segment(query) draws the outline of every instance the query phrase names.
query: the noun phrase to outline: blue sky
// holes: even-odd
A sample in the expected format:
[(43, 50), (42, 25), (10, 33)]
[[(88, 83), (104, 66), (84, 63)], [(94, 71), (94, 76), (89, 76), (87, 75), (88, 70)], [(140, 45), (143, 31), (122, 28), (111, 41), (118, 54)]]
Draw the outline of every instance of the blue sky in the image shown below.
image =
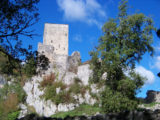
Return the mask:
[[(69, 24), (69, 56), (74, 51), (80, 51), (82, 60), (83, 62), (90, 59), (89, 52), (97, 45), (99, 37), (102, 35), (101, 26), (110, 18), (115, 18), (117, 14), (118, 10), (118, 5), (121, 0), (41, 0), (38, 6), (40, 15), (40, 19), (38, 23), (34, 27), (39, 36), (34, 37), (34, 40), (28, 42), (25, 44), (32, 44), (35, 50), (37, 47), (37, 43), (43, 41), (43, 34), (44, 24), (46, 23)], [(160, 90), (160, 78), (157, 77), (157, 74), (160, 70), (160, 41), (154, 33), (154, 41), (153, 45), (155, 49), (155, 56), (151, 57), (147, 54), (143, 55), (143, 60), (137, 65), (136, 70), (141, 74), (145, 75), (148, 79), (142, 89), (142, 92), (138, 96), (142, 97), (146, 97), (146, 91), (150, 89), (155, 90)], [(153, 18), (155, 25), (158, 29), (160, 26), (160, 0), (129, 0), (129, 7), (128, 14), (132, 14), (136, 12), (140, 13), (144, 13), (144, 14)]]

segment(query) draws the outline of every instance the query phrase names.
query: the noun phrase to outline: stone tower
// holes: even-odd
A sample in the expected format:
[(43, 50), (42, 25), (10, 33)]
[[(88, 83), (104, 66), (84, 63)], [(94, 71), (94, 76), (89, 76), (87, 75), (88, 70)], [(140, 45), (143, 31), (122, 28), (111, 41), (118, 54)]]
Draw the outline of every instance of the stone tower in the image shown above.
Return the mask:
[(68, 56), (68, 25), (66, 24), (54, 24), (46, 23), (44, 27), (43, 44), (41, 43), (38, 44), (38, 52), (45, 55), (47, 57), (48, 57), (50, 62), (57, 65), (62, 66), (64, 68), (66, 67)]
[(68, 25), (64, 24), (52, 24), (46, 23), (44, 29), (43, 44), (46, 45), (52, 45), (54, 48), (54, 52), (59, 55), (67, 55), (68, 57)]

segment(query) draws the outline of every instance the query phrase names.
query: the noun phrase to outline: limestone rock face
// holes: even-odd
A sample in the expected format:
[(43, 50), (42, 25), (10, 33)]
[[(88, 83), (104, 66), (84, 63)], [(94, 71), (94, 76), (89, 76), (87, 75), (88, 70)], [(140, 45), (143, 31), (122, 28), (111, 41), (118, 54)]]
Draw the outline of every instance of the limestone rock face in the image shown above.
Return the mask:
[(72, 72), (66, 72), (65, 77), (64, 75), (63, 83), (67, 84), (68, 85), (74, 83), (74, 78), (78, 76), (74, 73)]
[(81, 57), (79, 52), (78, 51), (74, 51), (76, 52), (73, 52), (71, 56), (68, 57), (68, 64), (71, 65), (75, 66), (79, 66), (79, 64), (81, 61)]
[(89, 79), (90, 75), (91, 77), (92, 71), (90, 68), (89, 64), (84, 64), (86, 65), (82, 65), (78, 67), (78, 71), (77, 74), (78, 78), (82, 80), (82, 82), (84, 85), (88, 85)]
[[(87, 90), (82, 94), (83, 93), (77, 94), (73, 94), (73, 96), (76, 101), (76, 103), (69, 103), (63, 104), (61, 103), (57, 105), (51, 101), (49, 100), (45, 100), (41, 97), (44, 93), (44, 90), (43, 90), (39, 88), (40, 82), (44, 81), (43, 80), (43, 76), (49, 75), (52, 73), (54, 73), (56, 77), (55, 81), (61, 81), (68, 86), (66, 89), (66, 92), (69, 87), (71, 85), (75, 82), (75, 78), (79, 78), (81, 81), (80, 83), (84, 86), (90, 85), (89, 84), (89, 79), (92, 74), (92, 70), (90, 70), (90, 65), (88, 64), (80, 65), (81, 61), (79, 52), (72, 52), (74, 53), (70, 56), (65, 57), (67, 56), (59, 55), (57, 57), (55, 54), (54, 57), (56, 56), (56, 60), (55, 62), (51, 63), (50, 62), (49, 69), (45, 71), (43, 71), (44, 73), (37, 76), (32, 77), (30, 81), (29, 79), (28, 82), (26, 82), (23, 88), (25, 91), (27, 95), (27, 97), (26, 102), (28, 106), (32, 106), (39, 115), (50, 116), (56, 113), (56, 112), (73, 110), (74, 108), (79, 106), (79, 105), (84, 103), (91, 104), (95, 104), (96, 102), (96, 100), (91, 96), (89, 91)], [(97, 89), (92, 86), (91, 88), (93, 92), (94, 93), (98, 93)], [(56, 89), (56, 93), (59, 94), (61, 90), (61, 88), (57, 87)], [(26, 110), (22, 110), (22, 115), (23, 113)]]
[[(83, 97), (81, 94), (75, 95), (73, 95), (76, 100), (76, 103), (72, 103), (64, 104), (55, 105), (52, 101), (48, 100), (47, 101), (41, 98), (41, 97), (44, 93), (44, 91), (39, 88), (40, 83), (43, 79), (43, 76), (36, 76), (32, 78), (32, 79), (25, 83), (24, 87), (23, 88), (25, 91), (27, 95), (27, 97), (26, 102), (28, 106), (31, 106), (35, 108), (35, 110), (39, 115), (50, 116), (56, 113), (56, 112), (73, 110), (76, 107), (83, 103), (92, 104), (96, 103), (96, 100), (93, 98), (91, 96), (89, 92), (90, 91), (86, 91)], [(61, 75), (61, 77), (58, 77), (57, 81), (60, 80), (62, 80), (63, 83), (69, 86), (70, 85), (73, 83), (74, 83), (74, 78), (78, 77), (83, 85), (88, 85), (89, 77), (92, 72), (89, 68), (89, 65), (85, 64), (87, 65), (82, 65), (78, 67), (78, 69), (77, 74), (76, 74), (72, 72), (67, 72), (66, 70), (65, 74)], [(59, 93), (61, 89), (60, 88), (56, 88), (57, 95)], [(53, 70), (52, 72), (51, 70), (49, 71), (54, 73), (58, 70)], [(97, 94), (96, 87), (94, 91), (96, 91)], [(49, 75), (49, 72), (45, 72), (48, 73)], [(25, 110), (21, 111), (24, 112)], [(92, 87), (94, 87), (93, 85)], [(22, 114), (21, 116), (23, 116)]]
[(41, 96), (42, 94), (43, 96), (43, 91), (40, 90), (38, 86), (39, 86), (39, 84), (42, 80), (42, 78), (38, 76), (34, 77), (31, 80), (26, 83), (24, 87), (23, 87), (26, 93), (27, 93), (27, 97), (26, 102), (28, 105), (29, 106), (30, 106), (34, 107), (36, 111), (39, 115), (50, 116), (54, 114), (56, 113), (54, 112), (61, 111), (67, 111), (72, 110), (76, 107), (75, 106), (74, 104), (66, 104), (68, 105), (59, 104), (58, 106), (56, 105), (52, 102), (50, 100), (46, 101), (45, 100), (40, 98)]
[(79, 64), (81, 63), (80, 53), (76, 51), (77, 52), (73, 52), (71, 56), (68, 56), (67, 68), (69, 72), (73, 72), (73, 73), (77, 74)]

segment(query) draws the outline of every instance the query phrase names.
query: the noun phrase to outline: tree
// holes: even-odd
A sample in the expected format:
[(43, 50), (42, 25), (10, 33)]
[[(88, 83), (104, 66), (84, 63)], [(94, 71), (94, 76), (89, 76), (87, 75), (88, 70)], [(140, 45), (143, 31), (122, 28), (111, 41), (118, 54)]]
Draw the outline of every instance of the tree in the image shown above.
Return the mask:
[[(40, 1), (38, 0), (1, 0), (0, 3), (0, 27), (1, 25), (0, 34), (0, 52), (6, 55), (10, 69), (20, 68), (21, 67), (20, 63), (25, 60), (26, 56), (30, 54), (29, 50), (31, 50), (31, 46), (28, 47), (30, 48), (22, 48), (22, 37), (25, 36), (32, 38), (34, 34), (33, 30), (29, 29), (38, 21), (38, 15), (36, 4)], [(18, 72), (21, 73), (21, 71)], [(17, 64), (14, 63), (16, 62)]]
[(1, 0), (0, 3), (0, 27), (1, 25), (0, 34), (0, 53), (5, 54), (7, 60), (7, 64), (2, 65), (6, 68), (6, 74), (8, 70), (8, 74), (13, 74), (13, 71), (18, 71), (19, 74), (22, 75), (22, 67), (21, 63), (24, 62), (28, 64), (30, 64), (26, 62), (31, 62), (27, 59), (31, 56), (38, 57), (40, 56), (33, 51), (32, 50), (32, 46), (30, 45), (29, 44), (28, 48), (23, 48), (22, 45), (22, 40), (25, 36), (25, 39), (30, 38), (32, 39), (35, 34), (33, 29), (31, 27), (38, 21), (39, 17), (37, 5), (39, 1), (40, 0)]
[[(123, 104), (128, 104), (130, 103), (126, 103), (136, 99), (135, 95), (137, 94), (137, 90), (142, 86), (144, 82), (142, 77), (134, 72), (135, 64), (141, 60), (143, 55), (147, 52), (149, 52), (152, 57), (154, 50), (152, 46), (151, 45), (153, 40), (152, 35), (152, 31), (155, 30), (152, 19), (148, 17), (141, 13), (137, 13), (132, 15), (128, 15), (127, 12), (127, 0), (123, 0), (120, 2), (119, 9), (119, 13), (116, 19), (109, 19), (104, 25), (102, 29), (104, 33), (104, 34), (99, 40), (99, 44), (96, 48), (96, 50), (91, 52), (92, 59), (91, 61), (91, 65), (93, 69), (94, 67), (93, 74), (94, 76), (97, 75), (96, 79), (96, 83), (102, 81), (102, 75), (107, 72), (107, 76), (105, 80), (107, 90), (111, 90), (111, 94), (112, 98), (117, 95), (121, 94), (120, 96), (125, 98), (126, 102), (116, 103), (121, 106), (122, 105), (127, 106), (125, 107), (120, 107), (123, 108), (119, 110), (125, 110), (130, 109), (128, 108), (130, 107)], [(102, 94), (102, 106), (105, 105), (104, 96), (108, 93), (104, 92)], [(125, 74), (125, 71), (130, 71), (128, 75)], [(134, 104), (136, 105), (131, 107), (135, 109), (137, 104)], [(90, 80), (95, 81), (94, 77)], [(106, 106), (105, 109), (106, 109), (110, 108)], [(112, 111), (116, 111), (112, 109), (110, 112)], [(109, 110), (105, 110), (103, 111), (107, 111)]]

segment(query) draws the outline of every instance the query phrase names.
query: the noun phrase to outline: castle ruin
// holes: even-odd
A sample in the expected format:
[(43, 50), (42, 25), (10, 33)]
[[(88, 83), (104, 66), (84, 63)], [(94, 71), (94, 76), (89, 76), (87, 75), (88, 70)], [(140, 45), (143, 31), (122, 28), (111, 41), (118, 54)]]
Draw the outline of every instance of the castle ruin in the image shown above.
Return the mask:
[(44, 27), (43, 43), (38, 43), (38, 52), (41, 54), (45, 55), (49, 60), (52, 65), (53, 63), (62, 67), (63, 67), (65, 70), (67, 66), (68, 54), (68, 25), (66, 24), (54, 24), (46, 23)]

